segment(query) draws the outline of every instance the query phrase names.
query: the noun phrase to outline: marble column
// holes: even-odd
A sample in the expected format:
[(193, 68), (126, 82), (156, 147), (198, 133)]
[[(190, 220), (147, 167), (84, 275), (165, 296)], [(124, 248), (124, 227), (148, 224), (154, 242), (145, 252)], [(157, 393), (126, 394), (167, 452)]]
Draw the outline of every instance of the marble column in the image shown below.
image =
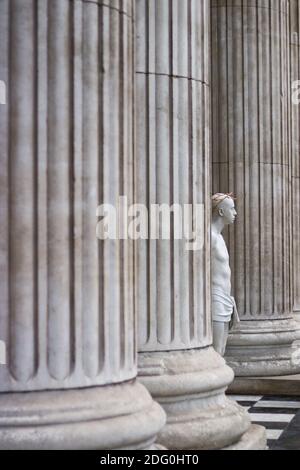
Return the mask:
[(298, 103), (300, 95), (299, 91), (300, 89), (300, 43), (299, 39), (300, 31), (300, 5), (298, 0), (290, 0), (290, 56), (291, 60), (290, 64), (291, 76), (290, 80), (291, 86), (291, 158), (292, 194), (291, 200), (292, 220), (292, 264), (293, 268), (292, 272), (293, 280), (293, 311), (295, 320), (300, 322), (300, 280), (299, 276), (300, 268), (300, 155), (300, 134), (299, 130), (300, 120), (300, 104)]
[[(233, 372), (213, 349), (210, 309), (210, 144), (209, 2), (194, 0), (136, 0), (136, 35), (137, 39), (136, 82), (137, 91), (136, 110), (137, 121), (136, 190), (136, 201), (149, 207), (154, 204), (201, 204), (203, 209), (202, 225), (203, 243), (200, 250), (190, 251), (186, 250), (186, 240), (177, 240), (174, 236), (169, 240), (138, 240), (136, 254), (136, 302), (138, 317), (139, 359), (139, 379), (167, 412), (167, 424), (160, 434), (158, 441), (171, 449), (264, 448), (264, 428), (250, 426), (249, 416), (235, 403), (226, 398), (224, 391), (233, 379)], [(175, 216), (171, 220), (171, 229), (175, 227)]]
[(96, 237), (96, 207), (103, 202), (116, 203), (120, 191), (133, 201), (133, 4), (132, 0), (108, 2), (77, 0), (0, 0), (0, 77), (7, 83), (8, 100), (0, 115), (1, 156), (0, 253), (1, 260), (0, 337), (6, 344), (8, 364), (0, 366), (0, 449), (124, 449), (151, 448), (165, 420), (164, 413), (145, 388), (137, 382), (133, 274), (133, 247), (124, 241), (99, 241)]
[(227, 237), (232, 268), (233, 290), (241, 320), (240, 326), (231, 333), (226, 354), (227, 360), (238, 376), (275, 375), (294, 373), (300, 370), (299, 362), (295, 361), (292, 345), (297, 335), (297, 325), (293, 319), (291, 263), (291, 160), (289, 140), (290, 130), (289, 54), (290, 50), (288, 0), (258, 0), (234, 1), (212, 0), (212, 46), (213, 172), (213, 192), (235, 192), (238, 217), (235, 227), (230, 230)]

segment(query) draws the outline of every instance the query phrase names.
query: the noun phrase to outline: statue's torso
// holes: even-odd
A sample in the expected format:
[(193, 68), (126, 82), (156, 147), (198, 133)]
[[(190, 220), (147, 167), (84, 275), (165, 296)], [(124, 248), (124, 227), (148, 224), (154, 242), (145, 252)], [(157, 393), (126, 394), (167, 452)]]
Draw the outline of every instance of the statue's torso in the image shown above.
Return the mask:
[(212, 289), (220, 290), (226, 294), (231, 295), (231, 272), (229, 262), (229, 256), (226, 244), (222, 235), (216, 232), (212, 232), (212, 252), (211, 256), (212, 268)]

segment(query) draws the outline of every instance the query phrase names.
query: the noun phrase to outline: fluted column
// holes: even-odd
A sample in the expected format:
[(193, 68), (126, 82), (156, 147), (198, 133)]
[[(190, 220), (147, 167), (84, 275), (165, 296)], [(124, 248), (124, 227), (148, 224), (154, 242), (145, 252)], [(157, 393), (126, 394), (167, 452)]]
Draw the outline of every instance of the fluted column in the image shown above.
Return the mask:
[(292, 195), (291, 199), (292, 217), (292, 264), (293, 268), (292, 272), (293, 280), (293, 312), (296, 320), (300, 322), (300, 280), (299, 276), (300, 268), (300, 158), (299, 154), (300, 148), (300, 134), (299, 130), (300, 120), (300, 104), (298, 104), (299, 99), (300, 79), (300, 43), (299, 39), (300, 31), (300, 5), (298, 0), (290, 0), (290, 38), (291, 76), (290, 83), (292, 84), (291, 95), (291, 155)]
[(226, 357), (237, 375), (275, 375), (292, 373), (300, 368), (293, 361), (292, 344), (296, 336), (296, 327), (292, 313), (291, 256), (290, 238), (291, 165), (289, 142), (290, 125), (289, 60), (289, 23), (288, 0), (257, 0), (231, 1), (215, 0), (212, 4), (212, 32), (213, 160), (213, 192), (226, 192), (231, 191), (235, 192), (238, 217), (235, 227), (230, 230), (227, 237), (232, 268), (233, 290), (241, 320), (240, 326), (230, 336)]
[(8, 100), (0, 115), (1, 155), (0, 255), (1, 259), (0, 332), (7, 349), (7, 365), (0, 368), (0, 448), (80, 448), (85, 449), (150, 448), (164, 422), (164, 412), (153, 401), (145, 388), (136, 382), (136, 356), (133, 284), (133, 246), (125, 241), (99, 241), (96, 237), (96, 208), (101, 203), (117, 204), (119, 194), (126, 194), (130, 203), (133, 196), (133, 1), (127, 1), (1, 0), (0, 5), (0, 76), (8, 85)]
[[(201, 226), (203, 242), (198, 250), (188, 252), (185, 239), (138, 241), (136, 256), (136, 303), (138, 316), (139, 346), (139, 378), (167, 413), (167, 424), (159, 436), (159, 442), (171, 449), (214, 449), (235, 446), (264, 447), (263, 429), (250, 427), (249, 417), (240, 407), (226, 398), (224, 392), (234, 375), (224, 361), (211, 347), (212, 341), (210, 307), (210, 84), (209, 57), (209, 2), (194, 0), (136, 0), (136, 26), (137, 48), (136, 83), (137, 88), (136, 113), (137, 119), (136, 200), (150, 209), (152, 204), (178, 204), (183, 208), (185, 204), (201, 204), (203, 211)], [(171, 221), (171, 228), (175, 226), (175, 216)]]

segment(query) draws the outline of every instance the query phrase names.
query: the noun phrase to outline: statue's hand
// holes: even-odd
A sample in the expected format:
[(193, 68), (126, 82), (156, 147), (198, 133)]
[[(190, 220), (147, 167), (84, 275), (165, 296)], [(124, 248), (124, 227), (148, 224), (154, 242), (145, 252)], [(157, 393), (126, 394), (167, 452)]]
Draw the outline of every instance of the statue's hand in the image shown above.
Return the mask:
[(232, 315), (231, 320), (229, 326), (230, 330), (236, 329), (238, 326), (240, 322), (240, 320), (237, 309), (236, 304), (234, 298), (232, 298), (234, 303), (234, 306)]

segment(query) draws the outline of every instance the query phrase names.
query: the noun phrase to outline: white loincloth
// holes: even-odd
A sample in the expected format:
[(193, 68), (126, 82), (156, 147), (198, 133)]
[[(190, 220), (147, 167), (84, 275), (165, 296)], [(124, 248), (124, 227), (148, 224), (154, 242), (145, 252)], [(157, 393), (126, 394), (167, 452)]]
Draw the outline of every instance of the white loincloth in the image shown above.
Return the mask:
[(219, 289), (212, 289), (212, 320), (219, 322), (230, 322), (233, 320), (234, 323), (239, 322), (239, 318), (234, 297), (233, 297)]

